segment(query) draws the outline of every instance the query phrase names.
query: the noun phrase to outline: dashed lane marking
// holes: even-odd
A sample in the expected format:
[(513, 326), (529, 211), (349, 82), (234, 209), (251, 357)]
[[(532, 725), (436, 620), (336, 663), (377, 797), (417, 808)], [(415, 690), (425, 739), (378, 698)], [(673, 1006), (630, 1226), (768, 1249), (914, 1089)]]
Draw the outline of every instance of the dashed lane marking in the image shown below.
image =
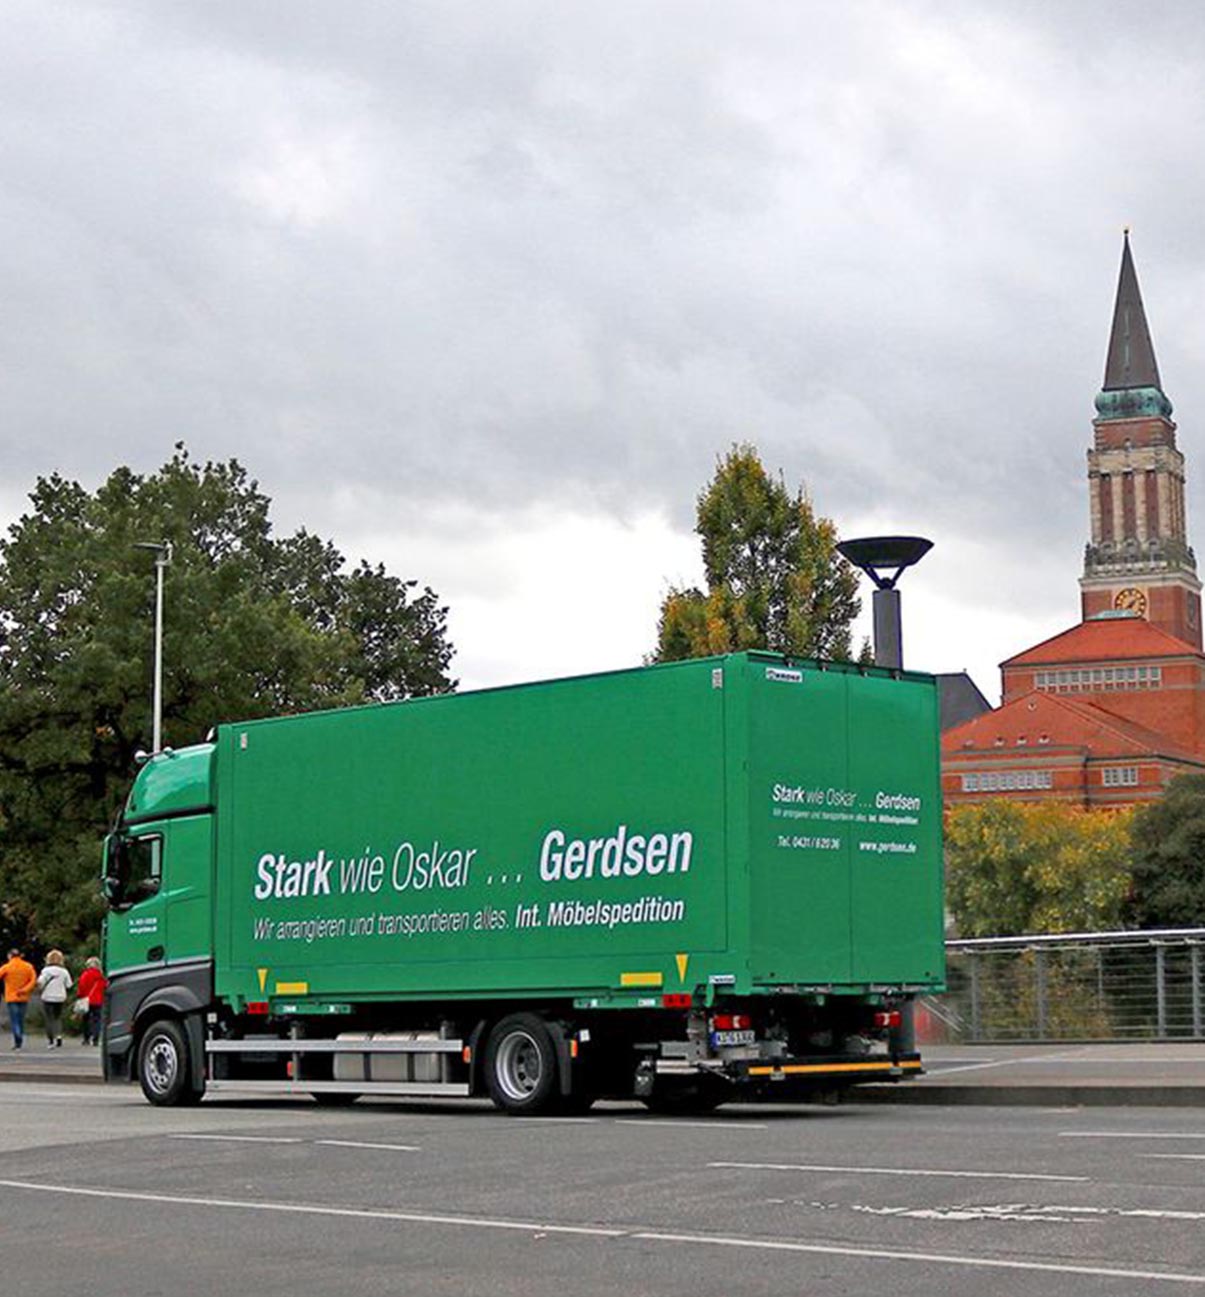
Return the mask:
[(911, 1177), (937, 1177), (1085, 1183), (1090, 1179), (1086, 1176), (1033, 1173), (1016, 1173), (954, 1169), (932, 1169), (864, 1167), (817, 1164), (789, 1164), (723, 1161), (714, 1161), (707, 1164), (709, 1168), (835, 1173)]
[(419, 1146), (396, 1144), (323, 1139), (312, 1141), (317, 1145), (356, 1149), (416, 1152), (422, 1151)]
[(1182, 1140), (1205, 1140), (1205, 1133), (1155, 1132), (1066, 1131), (1061, 1131), (1058, 1136), (1062, 1138), (1121, 1139)]
[(181, 1133), (169, 1135), (168, 1138), (182, 1140), (226, 1142), (244, 1142), (268, 1144), (297, 1144), (308, 1142), (298, 1137), (267, 1137), (217, 1134)]
[(741, 1130), (767, 1130), (768, 1126), (763, 1123), (741, 1122), (731, 1122), (707, 1120), (660, 1119), (644, 1118), (617, 1118), (611, 1124), (624, 1125), (716, 1130), (714, 1129)]

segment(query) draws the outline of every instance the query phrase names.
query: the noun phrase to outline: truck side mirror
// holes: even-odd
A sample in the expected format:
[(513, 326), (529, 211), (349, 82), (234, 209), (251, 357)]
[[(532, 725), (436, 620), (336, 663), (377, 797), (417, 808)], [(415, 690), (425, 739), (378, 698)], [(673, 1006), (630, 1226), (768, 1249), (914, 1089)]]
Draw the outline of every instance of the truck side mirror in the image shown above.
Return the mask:
[(102, 891), (106, 901), (112, 909), (118, 907), (125, 900), (125, 858), (124, 843), (119, 833), (113, 832), (105, 838), (102, 871)]

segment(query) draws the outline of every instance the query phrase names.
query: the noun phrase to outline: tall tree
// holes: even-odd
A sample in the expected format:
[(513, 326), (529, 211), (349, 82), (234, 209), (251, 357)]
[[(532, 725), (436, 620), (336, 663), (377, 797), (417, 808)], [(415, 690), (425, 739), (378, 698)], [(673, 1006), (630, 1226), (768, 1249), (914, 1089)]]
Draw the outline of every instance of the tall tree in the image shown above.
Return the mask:
[(1088, 812), (1058, 803), (1024, 803), (1002, 800), (955, 808), (946, 815), (946, 903), (955, 920), (959, 937), (974, 937), (1109, 929), (1118, 926), (1129, 889), (1129, 812)]
[(698, 498), (696, 532), (701, 537), (707, 592), (694, 588), (671, 590), (662, 605), (654, 661), (667, 661), (761, 647), (797, 656), (844, 659), (850, 657), (850, 624), (859, 611), (856, 571), (836, 552), (837, 533), (831, 520), (817, 515), (802, 488), (792, 494), (781, 479), (767, 473), (754, 446), (736, 444), (719, 463), (714, 477)]
[(1181, 775), (1172, 780), (1162, 800), (1140, 808), (1135, 814), (1132, 831), (1133, 849), (1133, 889), (1127, 912), (1128, 920), (1138, 927), (1174, 927), (1205, 926), (1205, 775)]
[(195, 464), (179, 446), (170, 462), (146, 477), (120, 467), (93, 493), (57, 475), (37, 480), (28, 511), (0, 542), (0, 848), (6, 926), (27, 929), (37, 940), (74, 947), (94, 940), (99, 914), (96, 887), (100, 838), (129, 786), (136, 749), (151, 746), (152, 556), (135, 548), (137, 541), (170, 541), (164, 638), (164, 743), (176, 746), (200, 740), (215, 723), (288, 711), (436, 693), (451, 688), (445, 611), (432, 591), (365, 564), (349, 572), (338, 549), (304, 531), (282, 539), (273, 538), (267, 498), (238, 462)]

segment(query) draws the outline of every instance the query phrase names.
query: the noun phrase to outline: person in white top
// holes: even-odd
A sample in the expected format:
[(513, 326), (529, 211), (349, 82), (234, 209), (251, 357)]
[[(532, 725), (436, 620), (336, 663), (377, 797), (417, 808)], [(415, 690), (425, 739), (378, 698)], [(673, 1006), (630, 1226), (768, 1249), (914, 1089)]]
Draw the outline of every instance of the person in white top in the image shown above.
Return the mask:
[(41, 994), (47, 1039), (47, 1048), (62, 1047), (62, 1023), (64, 1008), (69, 991), (73, 984), (72, 977), (64, 965), (64, 958), (60, 950), (50, 950), (46, 956), (45, 965), (38, 976), (37, 987)]

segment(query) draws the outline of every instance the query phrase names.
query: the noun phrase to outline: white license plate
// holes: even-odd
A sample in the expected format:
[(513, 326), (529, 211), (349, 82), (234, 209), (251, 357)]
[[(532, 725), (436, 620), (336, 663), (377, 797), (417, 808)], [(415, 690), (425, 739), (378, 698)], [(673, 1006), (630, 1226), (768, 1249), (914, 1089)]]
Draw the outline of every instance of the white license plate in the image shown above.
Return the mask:
[(711, 1033), (711, 1042), (713, 1047), (740, 1046), (753, 1044), (756, 1040), (755, 1030), (716, 1030)]

